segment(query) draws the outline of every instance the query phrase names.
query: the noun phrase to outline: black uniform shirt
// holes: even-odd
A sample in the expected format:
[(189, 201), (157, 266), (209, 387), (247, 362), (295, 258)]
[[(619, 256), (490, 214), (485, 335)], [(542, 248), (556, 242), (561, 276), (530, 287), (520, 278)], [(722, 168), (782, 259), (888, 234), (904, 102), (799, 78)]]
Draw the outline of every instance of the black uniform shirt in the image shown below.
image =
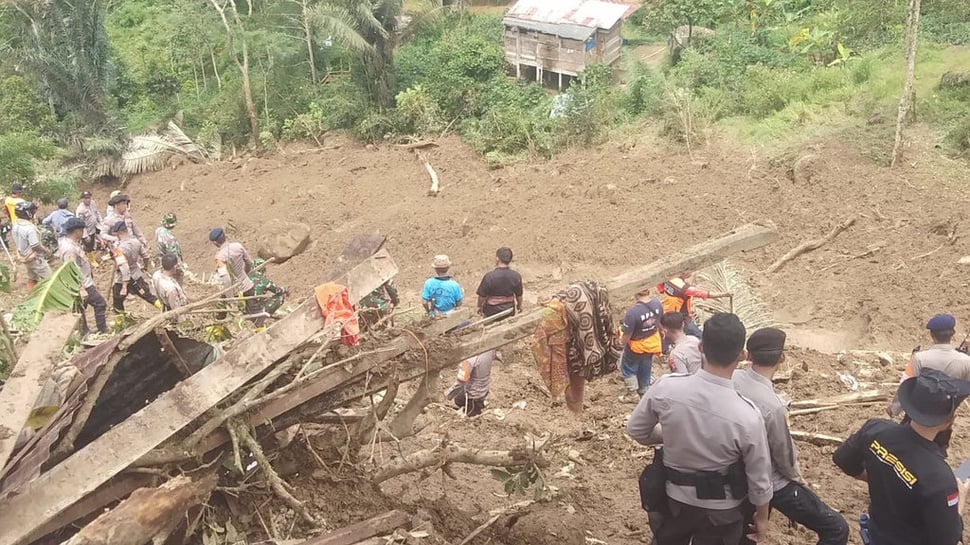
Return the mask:
[(939, 446), (917, 434), (910, 426), (882, 419), (873, 419), (866, 422), (861, 429), (846, 440), (834, 453), (833, 460), (848, 475), (857, 476), (866, 470), (870, 497), (870, 531), (874, 545), (955, 545), (962, 539), (963, 524), (958, 511), (958, 492), (956, 479)]

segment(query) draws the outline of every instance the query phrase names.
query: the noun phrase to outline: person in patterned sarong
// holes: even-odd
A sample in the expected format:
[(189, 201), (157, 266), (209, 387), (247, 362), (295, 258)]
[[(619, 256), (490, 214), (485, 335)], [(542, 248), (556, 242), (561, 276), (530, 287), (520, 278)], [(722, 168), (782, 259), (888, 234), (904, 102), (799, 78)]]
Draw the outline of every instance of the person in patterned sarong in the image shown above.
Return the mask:
[(586, 382), (615, 371), (622, 351), (622, 345), (614, 327), (608, 293), (604, 287), (594, 282), (588, 281), (572, 284), (552, 297), (544, 306), (543, 315), (537, 327), (532, 349), (540, 376), (546, 384), (555, 403), (564, 398), (568, 409), (575, 413), (582, 412), (585, 386)]

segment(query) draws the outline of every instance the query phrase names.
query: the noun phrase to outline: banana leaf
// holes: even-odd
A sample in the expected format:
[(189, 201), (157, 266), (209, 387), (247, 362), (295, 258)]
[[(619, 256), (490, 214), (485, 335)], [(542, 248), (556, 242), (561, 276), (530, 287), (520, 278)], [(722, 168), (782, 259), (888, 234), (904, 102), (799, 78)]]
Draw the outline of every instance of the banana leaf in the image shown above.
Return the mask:
[(52, 275), (37, 285), (24, 302), (14, 308), (12, 321), (14, 326), (21, 331), (32, 330), (39, 324), (45, 312), (54, 310), (69, 311), (74, 309), (76, 303), (79, 299), (80, 286), (84, 276), (74, 262), (68, 262), (53, 271)]
[(0, 291), (7, 293), (11, 293), (11, 278), (10, 269), (4, 264), (0, 262)]

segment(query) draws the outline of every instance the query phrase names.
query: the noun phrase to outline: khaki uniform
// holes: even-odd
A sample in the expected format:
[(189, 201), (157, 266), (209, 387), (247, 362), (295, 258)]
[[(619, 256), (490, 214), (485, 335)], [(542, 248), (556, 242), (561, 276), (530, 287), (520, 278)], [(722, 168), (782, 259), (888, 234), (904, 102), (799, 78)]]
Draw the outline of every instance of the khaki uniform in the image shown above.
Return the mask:
[(97, 211), (96, 204), (92, 199), (90, 207), (82, 202), (77, 206), (75, 214), (78, 218), (85, 222), (85, 227), (83, 233), (83, 237), (87, 238), (95, 234), (102, 223), (102, 215)]
[(187, 298), (183, 289), (175, 279), (164, 274), (160, 269), (154, 273), (152, 277), (152, 285), (156, 295), (160, 299), (166, 310), (170, 310), (184, 306), (187, 302)]
[[(845, 545), (849, 532), (848, 525), (843, 517), (819, 499), (812, 490), (805, 485), (797, 459), (797, 449), (791, 437), (788, 421), (788, 402), (777, 394), (771, 381), (766, 377), (750, 369), (736, 370), (733, 376), (733, 382), (738, 392), (755, 404), (763, 416), (766, 428), (772, 467), (771, 475), (773, 494), (770, 505), (772, 509), (778, 510), (791, 520), (817, 533), (819, 545)], [(748, 523), (753, 519), (753, 508), (748, 507), (746, 513)], [(744, 545), (755, 544), (745, 537), (740, 541)]]
[[(907, 368), (902, 380), (906, 380), (910, 378), (919, 376), (921, 369), (928, 368), (940, 371), (953, 378), (961, 380), (970, 381), (970, 356), (959, 351), (950, 344), (937, 344), (914, 353), (910, 364)], [(897, 397), (894, 397), (889, 409), (892, 416), (897, 418), (903, 411)]]
[[(58, 256), (64, 262), (73, 261), (81, 271), (83, 275), (82, 285), (89, 295), (83, 306), (91, 306), (94, 311), (96, 325), (98, 332), (103, 333), (107, 332), (106, 314), (107, 302), (94, 284), (91, 265), (87, 256), (82, 247), (67, 236), (60, 238), (58, 242)], [(86, 313), (81, 314), (87, 330), (87, 322)]]
[(229, 284), (239, 281), (240, 285), (239, 290), (244, 293), (250, 292), (254, 287), (254, 283), (249, 277), (249, 273), (253, 267), (253, 260), (244, 247), (239, 242), (225, 242), (217, 251), (216, 255), (217, 265), (217, 269), (221, 269), (224, 264), (229, 278)]
[[(630, 417), (627, 427), (629, 435), (642, 444), (660, 443), (661, 436), (654, 427), (661, 425), (665, 466), (683, 472), (715, 471), (723, 472), (735, 462), (743, 461), (748, 485), (748, 497), (754, 505), (768, 504), (772, 495), (771, 464), (764, 422), (760, 412), (753, 404), (737, 393), (731, 380), (720, 378), (701, 368), (695, 375), (667, 375), (651, 386)], [(698, 499), (695, 487), (667, 482), (667, 497), (689, 505), (711, 509), (731, 509), (739, 506), (744, 498), (714, 499)]]
[(129, 234), (141, 244), (141, 252), (140, 257), (147, 259), (149, 256), (149, 248), (147, 240), (135, 223), (131, 215), (127, 213), (122, 216), (114, 212), (113, 207), (111, 212), (103, 218), (101, 229), (101, 237), (113, 243), (119, 240), (116, 236), (109, 234), (110, 227), (120, 221), (124, 221), (127, 227)]
[(777, 394), (771, 381), (751, 369), (735, 370), (733, 377), (734, 386), (740, 394), (752, 402), (760, 411), (764, 419), (772, 465), (771, 477), (773, 490), (777, 491), (786, 486), (792, 481), (799, 482), (803, 480), (797, 460), (797, 449), (791, 437), (788, 424), (788, 403)]

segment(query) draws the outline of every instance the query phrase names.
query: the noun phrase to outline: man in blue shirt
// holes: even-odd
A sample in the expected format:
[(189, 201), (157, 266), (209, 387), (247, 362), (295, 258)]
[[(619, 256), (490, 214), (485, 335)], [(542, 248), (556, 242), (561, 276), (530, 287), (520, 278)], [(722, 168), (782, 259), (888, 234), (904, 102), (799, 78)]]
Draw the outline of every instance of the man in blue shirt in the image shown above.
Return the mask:
[(449, 313), (461, 305), (463, 298), (462, 288), (448, 273), (451, 263), (447, 255), (438, 255), (433, 258), (432, 266), (435, 271), (435, 277), (430, 278), (425, 282), (422, 293), (422, 300), (425, 310), (432, 316), (437, 316)]
[(73, 213), (67, 209), (69, 204), (68, 199), (62, 198), (57, 201), (58, 208), (42, 220), (42, 224), (51, 227), (57, 237), (63, 236), (67, 234), (62, 231), (63, 224), (70, 218), (75, 217)]

